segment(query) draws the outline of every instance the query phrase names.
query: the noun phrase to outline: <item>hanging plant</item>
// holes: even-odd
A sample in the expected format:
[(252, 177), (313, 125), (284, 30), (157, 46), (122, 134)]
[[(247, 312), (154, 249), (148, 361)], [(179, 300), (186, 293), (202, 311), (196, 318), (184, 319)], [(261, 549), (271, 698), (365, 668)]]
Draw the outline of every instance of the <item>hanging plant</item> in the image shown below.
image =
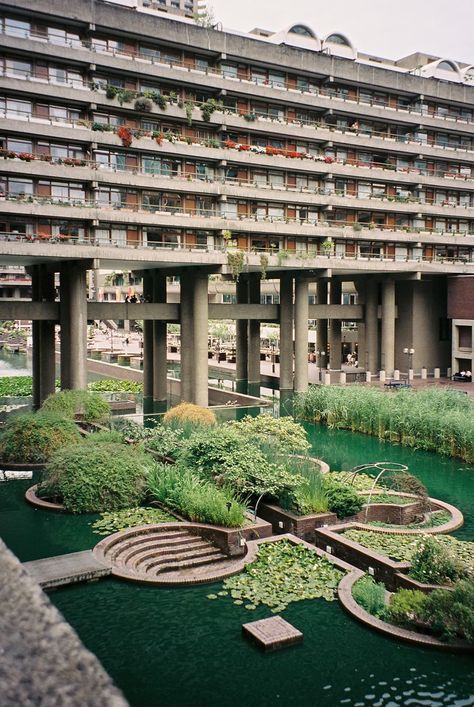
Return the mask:
[(167, 107), (167, 102), (165, 96), (159, 93), (156, 93), (154, 97), (152, 99), (155, 103), (161, 110), (165, 111)]
[(120, 126), (117, 130), (117, 136), (121, 139), (123, 146), (128, 147), (132, 144), (133, 137), (132, 132), (128, 127), (124, 126)]
[(267, 277), (267, 271), (269, 260), (268, 261), (268, 257), (265, 253), (260, 255), (261, 278), (261, 279), (266, 281)]
[(112, 85), (108, 85), (106, 89), (106, 97), (109, 99), (113, 99), (116, 97), (119, 90), (118, 88)]
[(244, 264), (244, 252), (240, 250), (229, 252), (227, 254), (227, 259), (228, 265), (231, 271), (233, 279), (236, 281), (240, 278), (239, 277), (243, 270)]
[(131, 102), (136, 95), (136, 92), (128, 89), (119, 89), (117, 93), (117, 98), (120, 105), (123, 105), (123, 103), (127, 103)]
[(144, 97), (140, 97), (135, 100), (134, 109), (141, 112), (152, 112), (153, 104), (150, 98)]
[(212, 115), (216, 110), (222, 107), (221, 103), (212, 98), (201, 104), (201, 110), (202, 118), (204, 122), (209, 122)]
[(192, 116), (194, 106), (192, 101), (188, 100), (190, 101), (186, 101), (184, 105), (185, 109), (186, 117), (188, 126), (191, 127), (193, 123)]

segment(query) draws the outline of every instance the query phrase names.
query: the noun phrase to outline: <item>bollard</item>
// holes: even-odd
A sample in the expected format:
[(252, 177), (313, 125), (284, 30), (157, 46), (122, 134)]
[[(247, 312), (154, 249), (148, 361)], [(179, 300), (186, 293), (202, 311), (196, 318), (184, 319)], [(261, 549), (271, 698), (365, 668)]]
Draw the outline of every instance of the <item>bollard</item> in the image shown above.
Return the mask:
[(346, 383), (346, 372), (342, 371), (341, 371), (340, 375), (339, 382), (341, 385), (345, 385)]
[(413, 381), (414, 377), (414, 371), (411, 367), (408, 371), (408, 379), (409, 381)]
[(427, 378), (427, 371), (426, 367), (422, 367), (421, 370), (421, 378), (422, 380), (426, 380)]
[(325, 372), (324, 377), (324, 385), (330, 385), (331, 383), (331, 376), (329, 372)]
[(451, 378), (452, 376), (452, 369), (453, 368), (449, 367), (447, 369), (447, 378)]
[(440, 377), (440, 368), (436, 367), (438, 368), (434, 368), (434, 377), (435, 379), (439, 379)]
[(386, 374), (385, 370), (381, 370), (379, 373), (379, 380), (384, 383), (386, 380)]
[(367, 383), (371, 383), (371, 373), (370, 371), (366, 371), (366, 381)]
[(397, 369), (395, 369), (393, 373), (393, 378), (395, 381), (399, 381), (400, 379), (400, 371)]

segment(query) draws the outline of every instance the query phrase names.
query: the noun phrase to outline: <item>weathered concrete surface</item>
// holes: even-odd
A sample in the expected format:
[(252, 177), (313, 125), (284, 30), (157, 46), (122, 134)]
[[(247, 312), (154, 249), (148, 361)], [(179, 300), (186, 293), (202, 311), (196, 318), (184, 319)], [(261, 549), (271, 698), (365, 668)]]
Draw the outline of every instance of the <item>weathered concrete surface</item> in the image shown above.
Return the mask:
[(111, 574), (111, 567), (95, 558), (91, 550), (60, 555), (23, 563), (23, 566), (38, 584), (44, 589), (95, 579)]
[(0, 666), (1, 704), (22, 707), (37, 705), (48, 707), (127, 707), (127, 703), (95, 656), (85, 649), (74, 630), (67, 624), (42, 591), (4, 544), (0, 541), (0, 644)]

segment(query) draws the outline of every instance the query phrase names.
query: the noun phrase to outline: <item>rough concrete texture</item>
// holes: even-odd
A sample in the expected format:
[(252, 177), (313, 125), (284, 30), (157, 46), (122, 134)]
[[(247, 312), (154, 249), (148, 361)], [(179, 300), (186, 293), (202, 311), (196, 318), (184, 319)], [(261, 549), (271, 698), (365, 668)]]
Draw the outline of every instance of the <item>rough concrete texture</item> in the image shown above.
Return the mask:
[(104, 670), (95, 656), (82, 645), (77, 635), (51, 604), (40, 588), (30, 577), (7, 547), (0, 540), (0, 686), (0, 705), (26, 707), (39, 705), (46, 707), (126, 707), (127, 703)]

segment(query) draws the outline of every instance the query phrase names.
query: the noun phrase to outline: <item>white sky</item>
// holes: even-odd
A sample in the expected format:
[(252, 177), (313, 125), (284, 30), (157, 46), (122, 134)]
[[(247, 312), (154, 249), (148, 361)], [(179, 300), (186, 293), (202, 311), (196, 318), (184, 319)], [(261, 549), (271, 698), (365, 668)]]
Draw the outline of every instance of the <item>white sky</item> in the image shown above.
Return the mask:
[(227, 28), (247, 32), (256, 27), (277, 31), (299, 21), (308, 23), (319, 37), (338, 30), (347, 35), (359, 51), (390, 59), (398, 59), (418, 50), (441, 57), (474, 64), (474, 0), (307, 0), (208, 0), (207, 5), (214, 9), (215, 18)]

